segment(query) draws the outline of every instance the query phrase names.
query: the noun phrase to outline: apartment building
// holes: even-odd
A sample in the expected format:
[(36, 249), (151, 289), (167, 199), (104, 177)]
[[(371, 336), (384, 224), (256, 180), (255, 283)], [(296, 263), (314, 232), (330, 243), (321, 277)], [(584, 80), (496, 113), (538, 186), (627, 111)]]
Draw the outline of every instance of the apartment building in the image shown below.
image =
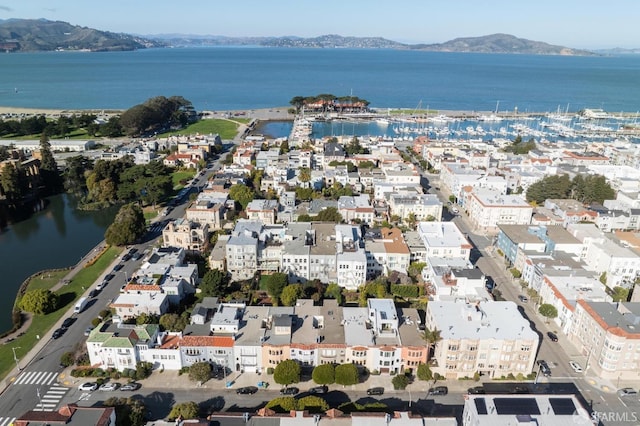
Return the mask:
[(536, 355), (540, 341), (536, 332), (530, 328), (529, 321), (522, 317), (516, 304), (510, 301), (502, 302), (489, 301), (470, 304), (463, 300), (456, 301), (431, 301), (427, 306), (425, 326), (430, 330), (440, 330), (442, 340), (435, 344), (434, 355), (435, 364), (431, 367), (432, 371), (440, 374), (448, 379), (458, 379), (464, 377), (473, 377), (475, 373), (492, 378), (499, 378), (510, 374), (517, 375), (521, 374), (526, 376), (532, 372)]
[(163, 247), (173, 246), (182, 248), (188, 251), (203, 251), (208, 247), (209, 227), (207, 223), (202, 224), (183, 218), (179, 218), (168, 222), (162, 232)]
[(464, 207), (468, 214), (469, 219), (474, 229), (482, 231), (491, 234), (496, 234), (499, 230), (498, 226), (502, 224), (521, 225), (526, 225), (530, 224), (533, 211), (533, 207), (527, 203), (524, 199), (519, 196), (513, 195), (506, 195), (494, 190), (482, 188), (473, 188), (471, 191), (466, 193)]
[(410, 253), (401, 230), (397, 228), (382, 228), (379, 232), (373, 231), (368, 231), (365, 237), (365, 248), (367, 259), (367, 279), (372, 279), (381, 274), (387, 275), (391, 272), (394, 271), (406, 274), (407, 269), (410, 263)]
[(587, 363), (584, 367), (597, 376), (605, 379), (614, 380), (622, 379), (631, 381), (640, 380), (640, 303), (636, 302), (594, 302), (586, 300), (578, 300), (575, 309), (573, 325), (568, 334), (570, 340), (587, 358)]
[(417, 221), (423, 221), (430, 220), (441, 221), (442, 218), (443, 204), (435, 194), (419, 194), (415, 193), (403, 194), (393, 193), (389, 194), (389, 199), (388, 203), (390, 216), (398, 215), (403, 220), (407, 219), (412, 213)]

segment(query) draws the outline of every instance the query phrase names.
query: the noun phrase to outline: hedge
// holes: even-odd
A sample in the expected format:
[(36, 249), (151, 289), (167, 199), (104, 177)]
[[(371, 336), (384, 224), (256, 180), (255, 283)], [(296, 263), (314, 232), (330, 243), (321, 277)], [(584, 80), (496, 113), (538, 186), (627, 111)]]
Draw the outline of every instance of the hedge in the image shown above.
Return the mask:
[(391, 293), (396, 296), (399, 296), (405, 298), (417, 298), (419, 295), (419, 286), (415, 285), (410, 285), (393, 284), (391, 287)]

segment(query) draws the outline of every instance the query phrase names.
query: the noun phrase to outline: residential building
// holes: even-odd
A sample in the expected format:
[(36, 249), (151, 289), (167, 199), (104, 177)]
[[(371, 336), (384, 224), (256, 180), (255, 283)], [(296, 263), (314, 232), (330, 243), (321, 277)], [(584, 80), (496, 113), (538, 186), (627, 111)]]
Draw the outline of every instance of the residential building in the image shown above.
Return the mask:
[(348, 223), (362, 223), (371, 226), (375, 217), (375, 213), (374, 209), (371, 205), (368, 195), (364, 194), (356, 196), (341, 196), (338, 200), (338, 211), (341, 215), (344, 221)]
[(406, 194), (390, 193), (388, 203), (390, 216), (398, 215), (403, 220), (407, 220), (411, 214), (414, 216), (415, 220), (420, 221), (432, 220), (441, 221), (442, 217), (443, 204), (435, 194)]
[(588, 425), (593, 424), (593, 419), (589, 411), (583, 407), (575, 395), (547, 395), (543, 394), (527, 395), (485, 394), (487, 395), (465, 395), (462, 422), (462, 426), (494, 426), (527, 425), (562, 426), (573, 424)]
[(640, 318), (640, 303), (636, 302), (595, 302), (584, 300), (578, 300), (575, 309), (573, 325), (568, 335), (572, 342), (588, 360), (585, 366), (593, 374), (604, 379), (615, 380), (636, 381), (640, 379)]
[(114, 426), (116, 423), (116, 411), (115, 407), (92, 407), (80, 406), (75, 403), (70, 403), (64, 405), (57, 410), (53, 411), (38, 409), (30, 410), (14, 420), (11, 424), (13, 426), (25, 426), (54, 425), (58, 424), (72, 426)]
[(425, 257), (458, 258), (469, 261), (472, 246), (467, 239), (459, 229), (453, 222), (420, 222), (417, 227), (418, 233), (425, 247)]
[(119, 371), (126, 369), (135, 369), (137, 362), (143, 360), (143, 353), (149, 349), (159, 346), (161, 338), (159, 326), (155, 324), (131, 325), (112, 322), (103, 322), (92, 331), (87, 339), (86, 345), (91, 365), (105, 369), (113, 368)]
[(170, 304), (168, 295), (160, 291), (144, 291), (136, 290), (135, 293), (120, 293), (108, 307), (114, 309), (116, 315), (123, 319), (127, 319), (134, 318), (142, 314), (160, 316), (168, 311)]
[(163, 242), (163, 247), (173, 246), (182, 248), (188, 251), (204, 251), (208, 245), (209, 229), (207, 224), (202, 224), (183, 218), (179, 218), (168, 222), (162, 232)]
[(566, 227), (570, 224), (589, 222), (595, 222), (598, 213), (589, 209), (578, 201), (570, 199), (546, 199), (543, 206), (564, 220), (564, 226)]
[(367, 279), (372, 279), (381, 274), (387, 275), (393, 271), (405, 274), (410, 264), (410, 255), (409, 248), (404, 240), (404, 237), (400, 229), (394, 228), (382, 228), (378, 233), (373, 230), (368, 231), (365, 237), (365, 249), (367, 257)]
[(536, 355), (540, 341), (537, 333), (531, 329), (530, 322), (521, 315), (516, 304), (509, 301), (502, 302), (488, 301), (471, 304), (459, 299), (459, 301), (431, 301), (427, 304), (425, 327), (429, 330), (439, 330), (441, 338), (435, 345), (432, 371), (441, 375), (448, 379), (459, 379), (463, 377), (473, 377), (476, 373), (491, 378), (498, 378), (521, 374), (526, 376), (532, 372)]
[(257, 199), (250, 202), (247, 206), (245, 210), (248, 220), (259, 221), (266, 225), (272, 225), (276, 223), (277, 214), (279, 207), (278, 200), (273, 200)]
[(366, 278), (367, 258), (360, 230), (358, 226), (344, 225), (335, 225), (336, 254), (337, 284), (349, 290), (356, 290), (366, 282)]
[(494, 190), (481, 188), (475, 188), (467, 193), (464, 204), (470, 221), (474, 229), (490, 233), (497, 233), (500, 224), (526, 225), (530, 224), (533, 211), (532, 206), (519, 196), (513, 195), (504, 195)]

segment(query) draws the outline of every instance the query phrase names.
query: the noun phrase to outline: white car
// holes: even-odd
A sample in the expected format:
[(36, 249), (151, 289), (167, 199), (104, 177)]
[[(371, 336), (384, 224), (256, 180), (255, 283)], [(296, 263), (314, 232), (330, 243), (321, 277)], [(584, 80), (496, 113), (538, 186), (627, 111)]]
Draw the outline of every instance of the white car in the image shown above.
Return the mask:
[(100, 391), (114, 391), (119, 388), (119, 383), (115, 382), (110, 382), (102, 385), (99, 388)]
[(88, 382), (80, 385), (78, 389), (81, 391), (94, 391), (98, 388), (98, 384), (95, 382)]
[(576, 362), (574, 361), (570, 361), (569, 364), (572, 369), (577, 373), (581, 373), (583, 370), (581, 366)]

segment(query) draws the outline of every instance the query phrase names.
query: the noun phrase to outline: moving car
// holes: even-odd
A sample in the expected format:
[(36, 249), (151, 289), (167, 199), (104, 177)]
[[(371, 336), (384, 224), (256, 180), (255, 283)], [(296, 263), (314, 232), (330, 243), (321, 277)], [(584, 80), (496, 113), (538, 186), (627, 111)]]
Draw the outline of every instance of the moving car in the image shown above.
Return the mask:
[(367, 390), (367, 395), (383, 395), (384, 393), (384, 388), (382, 387), (375, 387)]
[(637, 396), (638, 392), (635, 389), (627, 387), (628, 388), (623, 388), (618, 390), (618, 396), (622, 397), (633, 396)]
[(55, 339), (56, 339), (62, 336), (66, 330), (65, 328), (57, 328), (52, 334), (52, 338)]
[(246, 387), (238, 388), (236, 391), (237, 394), (255, 394), (258, 390), (258, 388), (254, 386), (248, 386)]
[(132, 382), (131, 383), (127, 383), (122, 385), (120, 388), (121, 391), (135, 391), (137, 390), (142, 386), (138, 383)]
[(85, 336), (89, 336), (91, 332), (93, 329), (93, 327), (89, 327), (85, 329), (84, 334)]
[(309, 393), (314, 394), (324, 394), (328, 392), (328, 386), (324, 385), (320, 386), (317, 386), (310, 389), (309, 388)]
[(87, 382), (82, 384), (81, 384), (78, 389), (81, 391), (94, 391), (99, 388), (97, 382)]
[(439, 386), (431, 388), (428, 391), (428, 395), (447, 395), (448, 393), (448, 388), (445, 386)]
[(65, 319), (62, 324), (62, 328), (68, 328), (75, 322), (75, 318), (71, 317), (69, 317)]
[(528, 302), (528, 298), (527, 297), (523, 295), (519, 295), (518, 298), (521, 302), (525, 303)]
[(295, 395), (299, 393), (299, 389), (296, 387), (285, 387), (280, 390), (280, 394), (283, 395)]
[(552, 332), (548, 332), (547, 335), (552, 342), (557, 342), (558, 340), (558, 338), (556, 334)]
[(120, 384), (116, 382), (110, 382), (102, 385), (99, 388), (100, 391), (114, 391), (119, 388)]
[(572, 369), (577, 373), (581, 373), (583, 371), (581, 366), (576, 362), (574, 361), (570, 361), (569, 364)]
[(548, 365), (545, 360), (538, 360), (537, 363), (539, 366), (540, 370), (543, 375), (547, 377), (551, 375), (551, 371)]

